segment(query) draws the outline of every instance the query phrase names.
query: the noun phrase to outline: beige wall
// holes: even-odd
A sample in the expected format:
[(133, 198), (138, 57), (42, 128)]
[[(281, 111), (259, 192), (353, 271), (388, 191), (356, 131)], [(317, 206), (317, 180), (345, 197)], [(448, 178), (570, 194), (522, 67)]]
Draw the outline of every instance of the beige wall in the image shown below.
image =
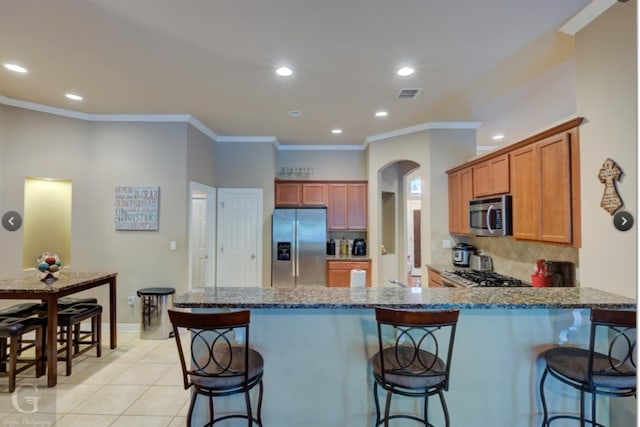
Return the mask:
[(276, 174), (280, 174), (282, 167), (308, 167), (313, 168), (313, 172), (309, 178), (315, 180), (367, 180), (366, 158), (364, 150), (288, 150), (281, 147), (277, 151), (276, 168)]
[[(637, 238), (638, 222), (637, 197), (637, 112), (636, 96), (637, 90), (636, 1), (616, 4), (576, 35), (578, 114), (587, 119), (580, 129), (581, 153), (581, 199), (583, 243), (580, 252), (580, 277), (582, 286), (594, 287), (630, 297), (637, 297)], [(625, 173), (617, 186), (624, 203), (622, 210), (630, 212), (635, 218), (636, 222), (632, 229), (626, 232), (615, 230), (611, 216), (599, 206), (604, 187), (597, 178), (598, 172), (606, 158), (612, 158)]]
[[(22, 212), (24, 181), (25, 176), (61, 178), (72, 180), (72, 240), (73, 264), (70, 268), (80, 271), (118, 271), (118, 322), (139, 323), (138, 304), (133, 309), (127, 305), (127, 295), (134, 295), (138, 288), (153, 286), (173, 286), (179, 294), (187, 290), (188, 282), (188, 222), (187, 137), (189, 125), (185, 123), (117, 123), (89, 122), (0, 105), (3, 118), (4, 136), (1, 142), (0, 199), (3, 210)], [(160, 185), (160, 223), (158, 231), (115, 231), (113, 201), (115, 185)], [(8, 232), (3, 227), (0, 231), (0, 268), (3, 277), (21, 276), (22, 230)], [(200, 146), (198, 164), (189, 165), (191, 176), (206, 177), (214, 165), (213, 152)], [(107, 297), (106, 288), (94, 291), (103, 302)], [(192, 135), (193, 145), (203, 145), (206, 139)], [(169, 241), (177, 241), (177, 251), (169, 251)]]
[[(448, 231), (448, 190), (446, 170), (473, 156), (475, 152), (475, 130), (463, 129), (432, 129), (390, 138), (369, 144), (367, 152), (369, 191), (369, 219), (368, 248), (373, 264), (372, 284), (384, 284), (390, 278), (397, 277), (404, 268), (404, 252), (401, 258), (388, 262), (380, 255), (381, 206), (380, 201), (380, 193), (383, 187), (380, 178), (380, 171), (395, 162), (409, 160), (418, 163), (421, 168), (422, 183), (421, 214), (421, 242), (423, 266), (448, 255), (448, 251), (441, 248), (442, 238), (450, 238)], [(401, 271), (392, 271), (395, 265)]]

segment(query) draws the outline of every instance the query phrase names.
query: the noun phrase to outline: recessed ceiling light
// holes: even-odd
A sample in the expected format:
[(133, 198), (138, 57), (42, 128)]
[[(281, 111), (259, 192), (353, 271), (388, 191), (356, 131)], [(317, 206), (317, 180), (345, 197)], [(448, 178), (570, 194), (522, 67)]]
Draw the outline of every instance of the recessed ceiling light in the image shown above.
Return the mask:
[(342, 134), (342, 129), (341, 129), (335, 128), (337, 129), (333, 129), (332, 128), (331, 133), (336, 134)]
[(290, 111), (289, 114), (291, 117), (298, 117), (302, 115), (302, 113), (301, 111), (293, 110), (295, 111)]
[(27, 73), (28, 71), (27, 69), (23, 67), (16, 64), (6, 63), (5, 62), (4, 67), (7, 69), (14, 72), (21, 73)]
[(504, 136), (503, 134), (496, 134), (492, 136), (492, 139), (495, 140), (501, 140), (505, 137)]
[(386, 111), (377, 111), (375, 114), (376, 117), (384, 117), (388, 116), (388, 112)]
[(293, 73), (292, 69), (288, 68), (290, 67), (282, 66), (284, 67), (281, 67), (276, 70), (276, 74), (280, 76), (287, 77), (292, 75)]
[(83, 100), (83, 97), (76, 94), (71, 93), (67, 93), (66, 95), (65, 93), (65, 97), (72, 100), (79, 101)]
[(413, 68), (405, 66), (405, 67), (400, 68), (397, 72), (397, 75), (403, 77), (408, 76), (413, 74), (415, 70)]

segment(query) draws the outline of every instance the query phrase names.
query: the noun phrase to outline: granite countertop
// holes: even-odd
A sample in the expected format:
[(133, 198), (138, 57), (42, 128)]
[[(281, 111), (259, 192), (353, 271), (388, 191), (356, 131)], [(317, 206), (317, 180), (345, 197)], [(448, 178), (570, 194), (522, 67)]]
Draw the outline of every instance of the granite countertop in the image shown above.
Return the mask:
[(362, 288), (335, 288), (306, 286), (294, 288), (253, 288), (213, 287), (197, 288), (174, 298), (174, 306), (182, 308), (277, 308), (327, 309), (372, 308), (376, 306), (421, 309), (514, 309), (591, 308), (636, 309), (636, 300), (592, 288), (409, 288), (384, 287)]
[(327, 255), (326, 258), (327, 261), (366, 261), (370, 260), (370, 256), (366, 256), (344, 255)]

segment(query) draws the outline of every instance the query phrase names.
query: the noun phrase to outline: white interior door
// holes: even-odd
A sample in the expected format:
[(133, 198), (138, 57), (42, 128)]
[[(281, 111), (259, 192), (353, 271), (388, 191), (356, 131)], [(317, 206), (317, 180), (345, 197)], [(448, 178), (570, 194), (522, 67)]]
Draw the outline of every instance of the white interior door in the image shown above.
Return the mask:
[(262, 189), (228, 188), (218, 189), (218, 213), (217, 234), (218, 238), (217, 253), (217, 286), (248, 287), (262, 286), (261, 280), (262, 262)]
[(205, 286), (214, 286), (215, 270), (215, 231), (216, 213), (215, 209), (216, 203), (216, 189), (199, 183), (190, 182), (190, 191), (191, 197), (190, 212), (190, 242), (189, 246), (190, 254), (190, 263), (189, 278), (190, 288)]

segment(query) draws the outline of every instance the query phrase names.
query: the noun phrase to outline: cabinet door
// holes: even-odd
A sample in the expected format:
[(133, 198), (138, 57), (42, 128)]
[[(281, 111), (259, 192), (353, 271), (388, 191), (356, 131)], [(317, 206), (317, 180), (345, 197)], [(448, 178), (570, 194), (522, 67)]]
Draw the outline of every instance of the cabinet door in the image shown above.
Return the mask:
[(430, 269), (428, 269), (428, 286), (431, 287), (443, 287), (443, 283), (441, 277), (441, 276), (437, 271)]
[(302, 183), (301, 186), (301, 206), (326, 206), (328, 197), (327, 194), (327, 185), (323, 183)]
[(333, 183), (328, 185), (328, 212), (327, 214), (328, 230), (347, 230), (347, 200), (348, 196), (347, 185), (346, 183)]
[(509, 156), (506, 154), (488, 160), (482, 163), (473, 166), (473, 188), (475, 197), (481, 197), (507, 193), (510, 191), (509, 166)]
[(367, 184), (363, 183), (347, 184), (347, 198), (348, 202), (347, 207), (347, 228), (350, 230), (367, 230)]
[(571, 243), (571, 220), (572, 216), (571, 205), (571, 185), (570, 150), (568, 134), (564, 133), (545, 139), (537, 144), (539, 160), (540, 192), (540, 218), (539, 239), (545, 241), (563, 243)]
[(510, 174), (509, 155), (505, 154), (494, 158), (490, 160), (491, 184), (491, 194), (504, 194), (510, 192)]
[(563, 133), (544, 139), (539, 142), (515, 151), (511, 155), (512, 170), (513, 216), (514, 238), (560, 243), (572, 243), (572, 202), (571, 179), (571, 158), (569, 134)]
[(300, 206), (301, 202), (301, 187), (299, 183), (275, 182), (275, 206)]
[(491, 194), (491, 179), (490, 162), (483, 162), (483, 163), (473, 166), (473, 182), (474, 196), (479, 197), (486, 196)]
[(460, 206), (460, 211), (461, 223), (460, 233), (465, 234), (470, 234), (469, 215), (469, 203), (473, 198), (473, 172), (471, 168), (468, 168), (460, 171), (460, 181), (461, 185), (460, 194), (461, 199)]
[(350, 270), (336, 269), (329, 269), (327, 276), (327, 287), (350, 287)]
[(473, 176), (474, 172), (471, 168), (467, 168), (451, 174), (448, 176), (449, 194), (449, 230), (451, 234), (469, 234), (468, 202), (473, 198), (473, 191), (474, 187)]
[(540, 191), (538, 169), (537, 171), (538, 159), (538, 153), (535, 145), (530, 145), (514, 151), (511, 155), (511, 160), (512, 176), (511, 180), (512, 186), (512, 212), (513, 232), (514, 238), (528, 239), (532, 240), (537, 238), (539, 227), (539, 195)]

